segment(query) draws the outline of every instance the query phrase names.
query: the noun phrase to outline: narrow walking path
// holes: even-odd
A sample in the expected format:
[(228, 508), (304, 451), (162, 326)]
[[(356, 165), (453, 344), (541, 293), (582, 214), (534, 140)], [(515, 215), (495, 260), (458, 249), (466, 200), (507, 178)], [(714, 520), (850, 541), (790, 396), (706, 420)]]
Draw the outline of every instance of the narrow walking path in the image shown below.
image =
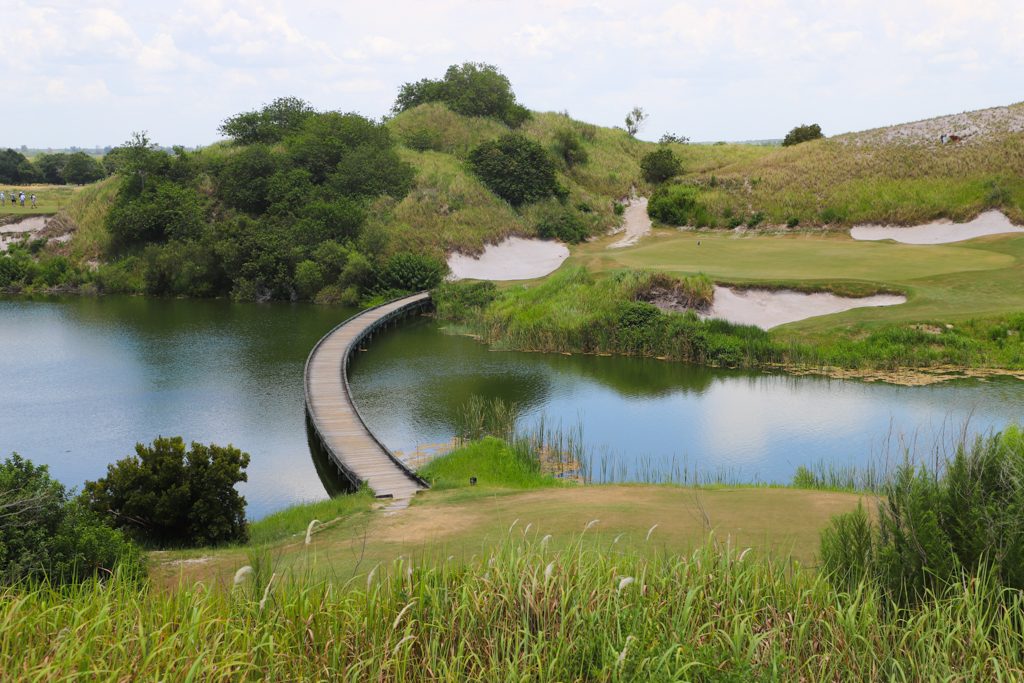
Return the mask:
[(351, 398), (348, 380), (348, 366), (352, 352), (368, 337), (388, 323), (429, 305), (430, 293), (424, 292), (364, 311), (339, 325), (320, 340), (310, 353), (305, 370), (306, 411), (314, 434), (321, 446), (338, 469), (355, 486), (367, 483), (377, 497), (407, 499), (428, 486), (381, 444), (365, 424)]

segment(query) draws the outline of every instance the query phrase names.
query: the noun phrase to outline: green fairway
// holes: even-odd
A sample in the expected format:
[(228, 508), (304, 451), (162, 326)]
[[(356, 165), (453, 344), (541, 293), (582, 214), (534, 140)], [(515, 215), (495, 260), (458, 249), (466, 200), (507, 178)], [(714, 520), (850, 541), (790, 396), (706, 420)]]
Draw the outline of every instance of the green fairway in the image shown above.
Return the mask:
[(849, 323), (880, 323), (930, 321), (953, 321), (1024, 310), (1024, 238), (995, 236), (946, 245), (909, 245), (890, 242), (859, 242), (841, 234), (738, 235), (725, 232), (684, 232), (661, 230), (630, 248), (610, 250), (606, 239), (577, 248), (572, 259), (596, 272), (625, 268), (638, 268), (684, 274), (703, 272), (717, 281), (846, 289), (866, 292), (879, 288), (906, 292), (910, 300), (903, 305), (880, 308), (865, 308), (790, 324), (784, 330), (818, 332)]
[[(26, 196), (25, 206), (18, 205), (12, 205), (9, 199), (5, 199), (4, 205), (0, 207), (0, 221), (5, 220), (8, 216), (45, 215), (53, 214), (63, 208), (68, 202), (84, 186), (40, 185), (10, 185), (0, 187), (7, 196), (12, 190), (18, 193), (24, 192)], [(30, 194), (35, 194), (37, 198), (37, 206), (33, 209), (29, 198)]]

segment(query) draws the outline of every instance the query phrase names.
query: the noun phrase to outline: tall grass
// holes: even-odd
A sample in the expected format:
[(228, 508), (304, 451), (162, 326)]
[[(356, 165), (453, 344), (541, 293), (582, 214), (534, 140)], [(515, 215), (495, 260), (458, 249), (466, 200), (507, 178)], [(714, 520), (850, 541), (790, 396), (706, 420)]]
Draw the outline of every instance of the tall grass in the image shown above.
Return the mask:
[(557, 547), (538, 530), (526, 533), (516, 526), (494, 551), (464, 562), (442, 557), (415, 565), (401, 559), (367, 577), (341, 584), (314, 580), (308, 575), (284, 576), (253, 572), (235, 589), (193, 584), (164, 593), (120, 582), (90, 583), (63, 591), (45, 586), (0, 588), (0, 672), (21, 680), (344, 680), (348, 681), (579, 680), (629, 681), (792, 680), (820, 681), (1009, 680), (1024, 676), (1024, 597), (979, 580), (957, 584), (915, 609), (892, 608), (868, 585), (849, 593), (837, 592), (825, 578), (786, 562), (754, 558), (746, 550), (712, 542), (686, 556), (657, 551), (657, 531), (636, 543), (646, 550), (594, 548), (583, 533)]

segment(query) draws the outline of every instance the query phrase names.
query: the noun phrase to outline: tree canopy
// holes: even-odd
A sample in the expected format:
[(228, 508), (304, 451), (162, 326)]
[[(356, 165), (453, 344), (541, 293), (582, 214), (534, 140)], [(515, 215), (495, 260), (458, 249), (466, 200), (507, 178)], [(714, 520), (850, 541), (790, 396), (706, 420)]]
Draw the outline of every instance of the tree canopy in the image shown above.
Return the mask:
[(518, 133), (510, 133), (496, 140), (484, 142), (470, 153), (470, 162), (474, 171), (493, 192), (513, 205), (517, 206), (564, 193), (557, 181), (554, 162), (540, 144)]
[(790, 146), (816, 139), (820, 139), (824, 137), (820, 125), (815, 124), (809, 125), (802, 125), (794, 127), (785, 137), (782, 144), (784, 146)]
[(499, 119), (511, 127), (517, 127), (529, 117), (529, 111), (517, 102), (509, 81), (495, 66), (482, 63), (466, 62), (460, 65), (450, 65), (442, 79), (438, 80), (424, 78), (419, 81), (402, 84), (392, 110), (397, 113), (428, 102), (441, 102), (457, 113), (467, 116), (491, 117)]

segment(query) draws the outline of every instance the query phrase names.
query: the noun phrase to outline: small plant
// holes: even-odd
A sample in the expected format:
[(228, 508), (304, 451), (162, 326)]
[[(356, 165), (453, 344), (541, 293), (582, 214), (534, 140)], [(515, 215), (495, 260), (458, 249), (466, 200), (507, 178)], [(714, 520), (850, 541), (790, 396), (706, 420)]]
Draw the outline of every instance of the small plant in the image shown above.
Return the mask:
[(754, 213), (748, 218), (747, 223), (747, 227), (754, 228), (764, 222), (766, 216), (761, 212), (759, 211)]
[(786, 224), (788, 228), (792, 228), (796, 227), (801, 223), (798, 217), (793, 216), (787, 219)]
[(690, 138), (686, 136), (680, 136), (666, 131), (659, 140), (659, 144), (686, 144), (690, 142)]
[(649, 200), (647, 209), (650, 216), (655, 219), (669, 225), (709, 224), (707, 211), (701, 202), (698, 189), (692, 186), (678, 185), (667, 185), (659, 188), (653, 193)]

